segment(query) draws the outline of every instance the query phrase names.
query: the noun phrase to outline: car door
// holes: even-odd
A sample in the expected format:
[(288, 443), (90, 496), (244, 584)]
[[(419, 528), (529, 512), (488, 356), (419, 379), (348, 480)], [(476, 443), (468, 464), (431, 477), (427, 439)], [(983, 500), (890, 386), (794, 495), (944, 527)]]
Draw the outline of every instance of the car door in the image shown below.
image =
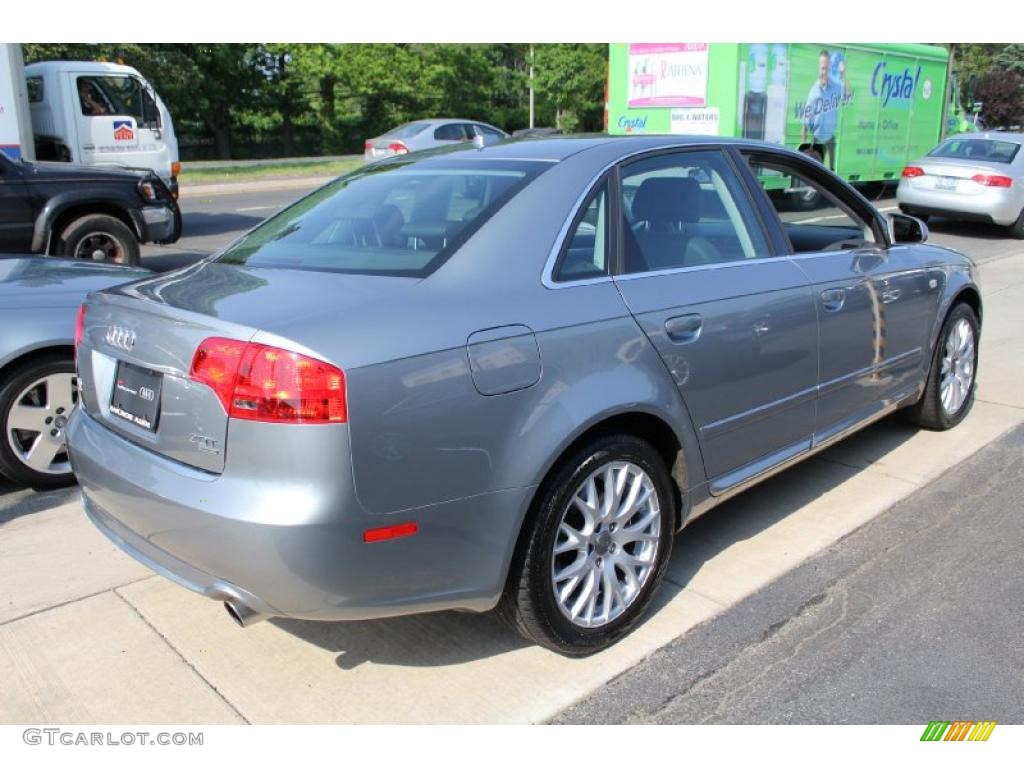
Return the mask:
[(0, 152), (0, 252), (25, 253), (30, 252), (34, 223), (33, 210), (20, 168)]
[(774, 256), (734, 165), (720, 148), (666, 152), (632, 161), (620, 169), (622, 233), (616, 282), (627, 306), (658, 351), (681, 394), (697, 429), (705, 468), (712, 490), (716, 495), (808, 449), (814, 420), (814, 395), (817, 373), (817, 333), (815, 309), (805, 274), (789, 258)]
[(168, 151), (162, 136), (162, 127), (159, 109), (148, 89), (139, 79), (131, 75), (114, 73), (104, 74), (71, 72), (66, 75), (75, 111), (75, 123), (81, 149), (81, 163), (146, 168), (159, 168), (168, 164)]
[(938, 283), (910, 247), (889, 245), (882, 221), (870, 205), (818, 164), (773, 152), (743, 152), (771, 207), (776, 212), (786, 246), (811, 283), (819, 318), (820, 347), (817, 414), (815, 419), (814, 444), (829, 440), (917, 390), (923, 370), (929, 319), (934, 315)]

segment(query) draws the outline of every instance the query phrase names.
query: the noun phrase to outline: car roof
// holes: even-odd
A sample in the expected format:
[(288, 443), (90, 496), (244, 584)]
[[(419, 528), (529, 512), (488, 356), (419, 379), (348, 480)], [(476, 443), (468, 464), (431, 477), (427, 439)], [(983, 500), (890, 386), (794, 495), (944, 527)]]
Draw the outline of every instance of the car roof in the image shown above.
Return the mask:
[(763, 150), (771, 150), (786, 154), (794, 154), (782, 146), (748, 140), (714, 136), (679, 135), (673, 134), (650, 134), (639, 136), (611, 136), (604, 134), (578, 134), (565, 136), (523, 137), (514, 137), (479, 149), (469, 144), (423, 153), (424, 158), (444, 155), (446, 159), (480, 160), (484, 159), (517, 160), (535, 160), (549, 162), (558, 162), (578, 153), (598, 147), (619, 146), (621, 157), (649, 150), (703, 146), (720, 146), (724, 144)]
[(947, 137), (947, 140), (952, 139), (968, 139), (991, 140), (998, 140), (1007, 141), (1020, 144), (1024, 144), (1024, 133), (1007, 131), (985, 131), (981, 132), (966, 132), (957, 134)]

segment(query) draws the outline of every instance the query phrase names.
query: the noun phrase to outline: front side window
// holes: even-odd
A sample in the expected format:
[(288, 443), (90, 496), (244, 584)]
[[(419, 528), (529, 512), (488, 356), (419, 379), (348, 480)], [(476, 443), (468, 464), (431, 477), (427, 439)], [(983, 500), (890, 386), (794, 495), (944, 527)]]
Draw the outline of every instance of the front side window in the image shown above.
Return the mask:
[(878, 242), (870, 223), (855, 212), (853, 206), (841, 200), (836, 193), (809, 176), (798, 167), (781, 159), (761, 157), (754, 155), (747, 158), (752, 171), (765, 191), (781, 222), (782, 227), (789, 239), (794, 253), (804, 253), (853, 249), (871, 245)]
[(421, 278), (433, 272), (473, 231), (549, 165), (537, 162), (451, 161), (430, 160), (370, 166), (339, 179), (295, 203), (243, 237), (218, 257), (219, 262), (257, 267), (273, 267)]
[(622, 172), (623, 244), (623, 270), (626, 274), (747, 260), (769, 255), (768, 247), (740, 183), (719, 150), (674, 153), (655, 156), (629, 164)]
[(155, 102), (139, 80), (132, 76), (112, 75), (108, 76), (78, 76), (77, 86), (82, 114), (90, 116), (101, 116), (110, 115), (134, 117), (140, 124), (151, 127), (159, 127), (159, 114)]
[(26, 79), (28, 99), (29, 103), (39, 103), (43, 101), (44, 95), (44, 82), (42, 76), (34, 76)]
[(584, 209), (573, 229), (569, 240), (555, 270), (554, 279), (560, 282), (566, 282), (600, 277), (608, 274), (609, 254), (608, 184), (604, 181)]

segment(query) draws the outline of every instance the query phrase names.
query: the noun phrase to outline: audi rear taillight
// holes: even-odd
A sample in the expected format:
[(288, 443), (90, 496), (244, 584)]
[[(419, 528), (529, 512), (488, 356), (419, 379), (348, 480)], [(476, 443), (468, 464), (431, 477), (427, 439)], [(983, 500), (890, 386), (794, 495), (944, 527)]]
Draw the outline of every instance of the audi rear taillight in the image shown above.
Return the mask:
[(924, 170), (922, 168), (914, 166), (905, 166), (901, 174), (903, 178), (914, 178), (926, 175)]
[(342, 423), (347, 421), (344, 372), (322, 360), (271, 346), (223, 338), (208, 338), (200, 344), (194, 355), (190, 371), (190, 379), (208, 386), (215, 392), (230, 417), (255, 421), (293, 423)]
[(401, 142), (393, 142), (388, 145), (388, 149), (392, 151), (396, 154), (404, 154), (409, 153), (408, 147)]
[(1012, 178), (1003, 175), (987, 174), (978, 174), (971, 177), (971, 181), (984, 186), (1000, 188), (1008, 188), (1012, 187)]
[(84, 336), (84, 328), (86, 312), (86, 306), (83, 302), (79, 307), (76, 319), (74, 342), (75, 361), (77, 366), (78, 350)]

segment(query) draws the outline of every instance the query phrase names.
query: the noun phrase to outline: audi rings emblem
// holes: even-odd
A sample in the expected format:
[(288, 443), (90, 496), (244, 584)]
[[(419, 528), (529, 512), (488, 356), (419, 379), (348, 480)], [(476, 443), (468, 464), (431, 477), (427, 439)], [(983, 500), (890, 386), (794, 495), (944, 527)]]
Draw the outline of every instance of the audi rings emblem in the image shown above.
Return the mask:
[(107, 344), (126, 351), (130, 351), (134, 347), (136, 340), (136, 335), (134, 331), (118, 326), (112, 326), (108, 328), (105, 338)]

